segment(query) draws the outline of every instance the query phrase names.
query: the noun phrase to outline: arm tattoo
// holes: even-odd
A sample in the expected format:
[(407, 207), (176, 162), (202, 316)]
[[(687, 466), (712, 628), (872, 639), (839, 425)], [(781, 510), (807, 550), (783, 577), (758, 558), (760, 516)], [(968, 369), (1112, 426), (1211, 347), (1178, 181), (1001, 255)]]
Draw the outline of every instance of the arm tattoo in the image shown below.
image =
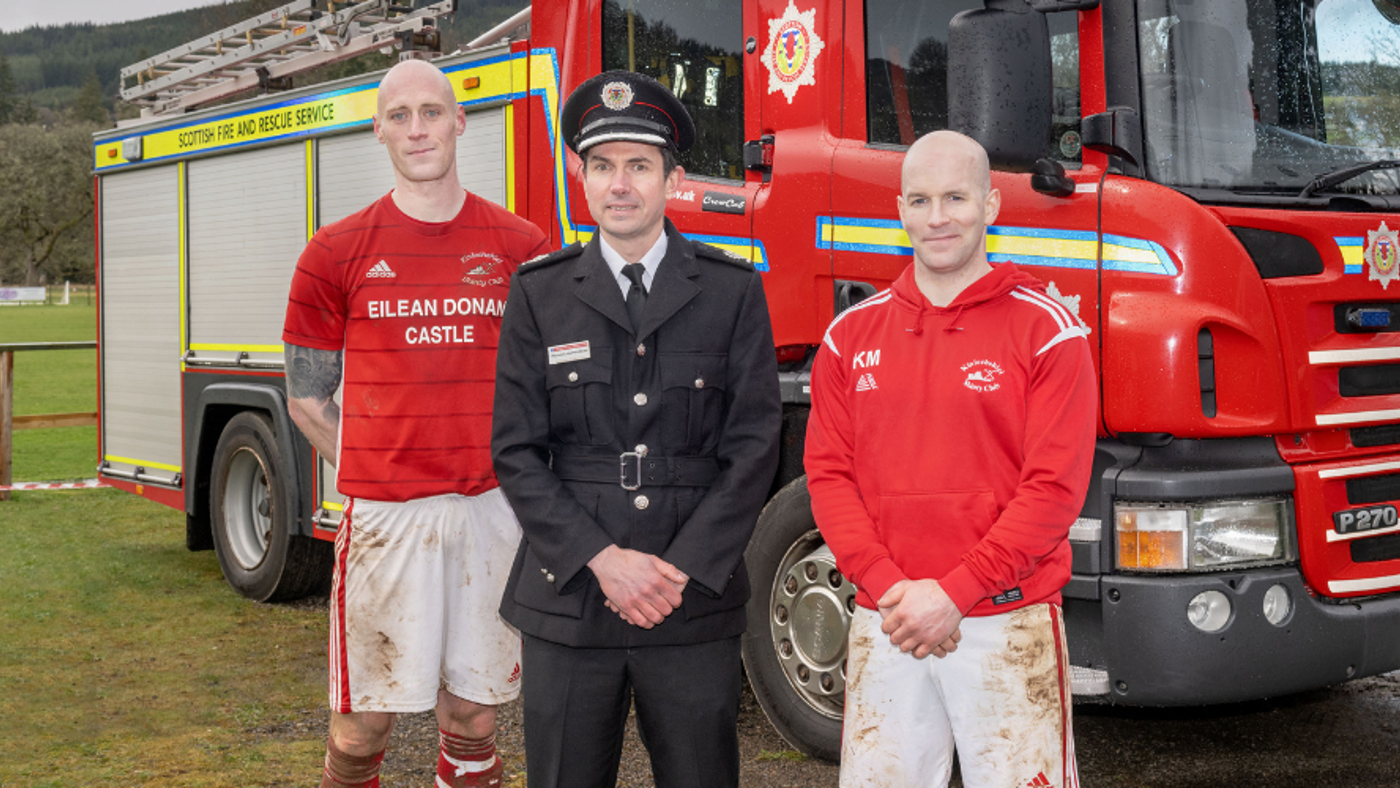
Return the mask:
[(330, 401), (342, 379), (342, 351), (327, 351), (286, 344), (287, 362), (286, 373), (288, 396), (298, 399), (308, 398)]

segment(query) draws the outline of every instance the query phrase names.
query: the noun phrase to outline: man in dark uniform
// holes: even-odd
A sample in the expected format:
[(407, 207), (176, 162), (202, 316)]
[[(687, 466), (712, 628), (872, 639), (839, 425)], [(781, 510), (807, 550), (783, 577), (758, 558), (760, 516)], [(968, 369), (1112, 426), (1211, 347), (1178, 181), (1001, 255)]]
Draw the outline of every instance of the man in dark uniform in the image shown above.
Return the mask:
[(582, 159), (581, 178), (598, 232), (586, 246), (575, 245), (521, 267), (511, 283), (499, 346), (492, 447), (496, 473), (525, 533), (500, 606), (503, 617), (522, 631), (527, 769), (530, 786), (614, 786), (631, 696), (658, 787), (738, 785), (737, 715), (740, 690), (740, 644), (749, 589), (742, 556), (776, 470), (781, 409), (771, 328), (760, 278), (749, 262), (684, 238), (664, 216), (665, 200), (685, 176), (673, 157), (692, 143), (695, 129), (683, 105), (663, 85), (641, 74), (611, 71), (580, 84), (563, 107), (560, 133)]

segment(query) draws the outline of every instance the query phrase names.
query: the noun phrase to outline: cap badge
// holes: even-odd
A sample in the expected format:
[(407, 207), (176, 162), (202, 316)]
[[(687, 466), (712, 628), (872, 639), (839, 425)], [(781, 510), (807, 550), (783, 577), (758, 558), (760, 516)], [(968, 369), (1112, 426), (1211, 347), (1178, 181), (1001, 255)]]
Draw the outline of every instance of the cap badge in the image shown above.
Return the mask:
[(628, 83), (620, 81), (606, 83), (603, 87), (601, 96), (604, 106), (613, 111), (622, 111), (633, 104), (634, 96), (633, 88)]
[(815, 72), (814, 61), (824, 48), (824, 43), (815, 32), (816, 8), (803, 12), (798, 12), (793, 2), (790, 0), (782, 15), (769, 21), (769, 42), (760, 59), (769, 72), (768, 94), (781, 91), (791, 105), (799, 86), (804, 85), (815, 85)]
[(1364, 258), (1369, 268), (1369, 279), (1379, 281), (1384, 289), (1388, 289), (1388, 283), (1400, 276), (1400, 231), (1389, 229), (1384, 221), (1377, 230), (1368, 231), (1367, 245), (1364, 251)]

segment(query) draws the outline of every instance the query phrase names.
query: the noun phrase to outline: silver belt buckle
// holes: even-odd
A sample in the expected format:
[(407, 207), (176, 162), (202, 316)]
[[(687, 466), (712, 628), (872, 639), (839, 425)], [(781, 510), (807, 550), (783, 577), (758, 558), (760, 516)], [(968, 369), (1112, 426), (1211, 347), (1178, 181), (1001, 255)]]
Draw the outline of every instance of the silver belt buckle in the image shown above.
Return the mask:
[[(648, 451), (644, 445), (639, 445), (636, 451), (624, 452), (619, 456), (620, 466), (620, 485), (624, 490), (633, 491), (640, 489), (642, 476), (641, 459), (647, 455)], [(633, 480), (629, 485), (629, 468), (634, 471)]]

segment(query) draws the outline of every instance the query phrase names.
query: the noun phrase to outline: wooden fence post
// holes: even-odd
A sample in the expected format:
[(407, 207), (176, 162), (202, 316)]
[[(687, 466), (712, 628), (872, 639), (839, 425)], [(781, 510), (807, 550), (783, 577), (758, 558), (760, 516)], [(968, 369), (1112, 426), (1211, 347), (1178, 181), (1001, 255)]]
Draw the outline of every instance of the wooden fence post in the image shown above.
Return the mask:
[[(0, 351), (0, 486), (11, 485), (11, 477), (13, 397), (13, 350)], [(8, 490), (0, 490), (0, 501), (9, 500), (10, 495)]]

